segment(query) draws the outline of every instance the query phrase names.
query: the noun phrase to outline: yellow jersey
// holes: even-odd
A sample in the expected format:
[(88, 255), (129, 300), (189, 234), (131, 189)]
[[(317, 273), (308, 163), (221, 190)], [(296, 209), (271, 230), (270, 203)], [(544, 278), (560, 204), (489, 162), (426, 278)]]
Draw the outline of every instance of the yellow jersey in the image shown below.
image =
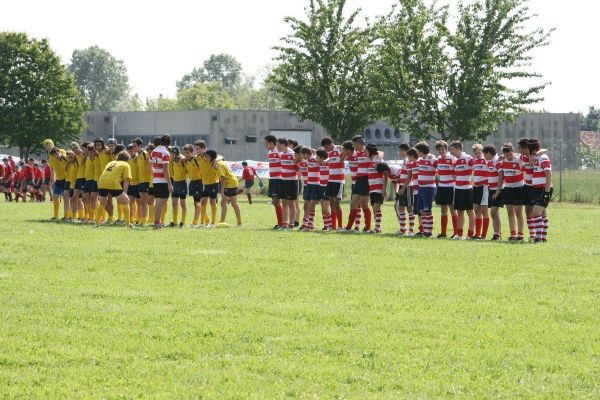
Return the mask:
[(71, 188), (74, 188), (77, 177), (78, 169), (78, 165), (76, 160), (66, 165), (66, 181), (71, 183)]
[(93, 157), (90, 156), (86, 157), (86, 158), (84, 170), (84, 177), (86, 181), (92, 181), (95, 179), (94, 176), (94, 164)]
[(169, 159), (168, 166), (169, 175), (173, 180), (174, 170), (174, 158), (170, 157)]
[(220, 160), (217, 163), (217, 172), (220, 178), (224, 180), (226, 189), (238, 188), (238, 181), (231, 169), (224, 161)]
[(76, 158), (78, 167), (77, 175), (76, 179), (84, 179), (85, 177), (85, 170), (86, 156), (82, 153), (80, 154), (76, 154)]
[(131, 158), (133, 159), (130, 159), (128, 163), (129, 163), (131, 172), (131, 176), (130, 185), (138, 185), (139, 183), (138, 173), (137, 166), (137, 162), (136, 158)]
[(196, 157), (191, 160), (187, 160), (186, 162), (188, 174), (191, 181), (203, 180), (202, 179), (202, 175), (200, 167), (200, 163)]
[(121, 182), (127, 179), (131, 180), (131, 169), (129, 163), (124, 161), (110, 161), (107, 165), (102, 174), (98, 183), (98, 188), (108, 190), (122, 190)]
[(171, 176), (172, 177), (174, 181), (185, 181), (188, 173), (186, 160), (182, 158), (178, 161), (173, 160), (173, 172)]
[(108, 150), (104, 149), (98, 154), (98, 157), (100, 161), (100, 170), (103, 171), (105, 170), (106, 166), (109, 162), (113, 161), (114, 156)]
[(199, 163), (202, 176), (202, 180), (204, 185), (208, 185), (215, 184), (219, 182), (219, 176), (216, 169), (214, 168), (213, 164), (209, 161), (207, 157), (197, 156), (196, 158)]
[(98, 182), (103, 171), (99, 155), (97, 155), (93, 157), (94, 172), (94, 181)]
[(138, 177), (139, 183), (148, 183), (151, 181), (150, 176), (150, 168), (148, 162), (148, 151), (143, 151), (137, 154), (136, 160)]
[(66, 155), (66, 151), (63, 149), (57, 149), (62, 156), (60, 160), (54, 155), (49, 155), (48, 161), (54, 173), (55, 180), (66, 180), (66, 174), (65, 167), (67, 163)]

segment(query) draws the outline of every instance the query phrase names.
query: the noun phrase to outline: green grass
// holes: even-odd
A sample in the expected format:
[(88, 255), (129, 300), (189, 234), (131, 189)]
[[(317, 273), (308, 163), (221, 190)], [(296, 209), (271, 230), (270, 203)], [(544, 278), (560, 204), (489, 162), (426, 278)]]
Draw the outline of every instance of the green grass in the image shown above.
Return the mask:
[[(563, 201), (579, 203), (589, 203), (600, 204), (600, 170), (591, 170), (581, 170), (563, 171)], [(559, 181), (559, 171), (553, 171), (553, 179), (555, 191), (555, 197), (558, 202), (558, 195), (560, 186)]]
[[(588, 205), (551, 205), (551, 241), (546, 245), (520, 245), (397, 238), (390, 235), (372, 236), (268, 231), (274, 221), (272, 209), (263, 200), (252, 206), (243, 205), (246, 227), (242, 230), (129, 230), (119, 227), (96, 228), (40, 222), (51, 215), (50, 204), (0, 204), (0, 393), (2, 398), (387, 398), (598, 398), (600, 394), (600, 229), (600, 207)], [(389, 205), (384, 208), (384, 226), (388, 232), (397, 229)]]

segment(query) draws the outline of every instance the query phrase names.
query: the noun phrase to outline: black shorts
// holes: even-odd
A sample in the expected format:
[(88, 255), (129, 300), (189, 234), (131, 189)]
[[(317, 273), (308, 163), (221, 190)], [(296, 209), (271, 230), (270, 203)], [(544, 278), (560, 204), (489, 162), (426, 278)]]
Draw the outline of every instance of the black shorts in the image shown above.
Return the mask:
[(522, 197), (522, 204), (525, 205), (531, 205), (534, 199), (533, 196), (533, 187), (530, 185), (525, 185), (521, 187)]
[(26, 188), (30, 186), (33, 187), (35, 186), (33, 180), (29, 179), (30, 180), (26, 180), (25, 183), (24, 187)]
[(203, 187), (202, 180), (194, 180), (189, 182), (189, 189), (188, 191), (189, 195), (193, 197), (194, 202), (198, 203), (199, 202), (200, 202), (202, 197)]
[(514, 206), (518, 206), (523, 205), (523, 187), (507, 187), (502, 190), (502, 195), (503, 200), (504, 204)]
[(407, 189), (402, 196), (401, 195), (397, 193), (396, 196), (396, 201), (398, 205), (404, 207), (408, 207), (409, 204), (408, 199), (408, 187)]
[(254, 183), (254, 179), (250, 180), (245, 180), (244, 185), (245, 189), (249, 189), (253, 187)]
[(492, 197), (496, 194), (497, 190), (489, 190), (489, 201), (488, 208), (497, 207), (501, 208), (505, 206), (504, 205), (503, 197), (504, 193), (502, 191), (496, 200)]
[(361, 177), (357, 177), (357, 178), (354, 185), (354, 194), (361, 196), (369, 196), (369, 185), (368, 178), (367, 176), (363, 176)]
[(140, 182), (140, 183), (138, 186), (140, 193), (150, 193), (150, 182)]
[(109, 193), (112, 197), (117, 197), (121, 195), (123, 192), (123, 190), (119, 189), (120, 190), (104, 189), (100, 188), (98, 191), (100, 197), (108, 197)]
[(71, 182), (65, 180), (63, 186), (63, 190), (65, 191), (69, 190), (74, 187), (71, 184)]
[(487, 206), (489, 202), (489, 198), (487, 186), (474, 186), (473, 189), (473, 203), (478, 205)]
[(321, 186), (317, 184), (307, 184), (304, 190), (303, 199), (306, 201), (320, 201), (322, 193)]
[(184, 179), (184, 181), (175, 181), (171, 184), (173, 184), (173, 191), (171, 195), (172, 198), (186, 199), (188, 192), (188, 188), (187, 183)]
[(238, 189), (236, 188), (226, 188), (223, 190), (224, 196), (229, 197), (233, 197), (237, 196), (238, 192)]
[(452, 206), (454, 203), (454, 191), (455, 191), (454, 187), (440, 187), (438, 186), (436, 194), (435, 201), (437, 205)]
[(287, 200), (296, 200), (298, 197), (298, 185), (297, 180), (281, 180), (279, 198)]
[(49, 185), (51, 180), (49, 179), (51, 178), (44, 178), (43, 180), (43, 184), (48, 185)]
[(335, 182), (329, 182), (326, 188), (326, 195), (327, 195), (329, 199), (336, 199), (336, 198), (341, 200), (343, 197), (344, 185), (343, 183)]
[(128, 196), (140, 199), (139, 185), (129, 185), (128, 187), (127, 194)]
[(170, 194), (168, 188), (168, 184), (166, 183), (154, 183), (154, 185), (151, 191), (151, 195), (159, 199), (168, 199)]
[[(545, 188), (539, 188), (531, 187), (531, 193), (530, 191), (531, 196), (533, 199), (530, 204), (530, 205), (535, 206), (539, 206), (544, 208), (548, 208), (549, 202), (546, 202), (543, 197), (545, 190)], [(552, 196), (553, 192), (553, 188), (550, 188), (550, 199)]]
[(473, 210), (473, 189), (461, 189), (455, 188), (454, 195), (454, 206), (455, 210), (460, 211), (468, 211)]
[(81, 178), (76, 180), (74, 188), (78, 190), (83, 191), (85, 190), (85, 182), (86, 182), (85, 178)]
[(369, 194), (371, 207), (372, 206), (376, 204), (383, 204), (384, 198), (383, 200), (383, 195), (382, 193), (374, 192)]
[(90, 180), (86, 180), (88, 181), (85, 181), (84, 189), (84, 193), (88, 193), (97, 192), (97, 185), (96, 181)]
[(302, 192), (303, 188), (303, 184), (301, 179), (298, 179), (298, 191), (297, 193), (299, 196)]
[(270, 179), (269, 183), (268, 192), (268, 197), (273, 198), (277, 198), (281, 197), (281, 192), (282, 190), (281, 185), (282, 180), (280, 179)]
[(215, 184), (211, 184), (205, 185), (203, 187), (203, 191), (201, 197), (204, 198), (208, 197), (211, 199), (216, 199), (219, 192), (219, 184), (217, 183), (213, 183)]

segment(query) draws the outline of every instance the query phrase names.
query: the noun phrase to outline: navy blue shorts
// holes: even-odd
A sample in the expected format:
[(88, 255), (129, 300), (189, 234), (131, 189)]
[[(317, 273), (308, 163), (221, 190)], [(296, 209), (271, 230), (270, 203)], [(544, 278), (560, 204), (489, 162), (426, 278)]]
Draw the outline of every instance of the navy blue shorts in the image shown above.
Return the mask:
[(127, 192), (127, 195), (136, 198), (140, 199), (139, 185), (129, 185)]
[(62, 196), (63, 196), (65, 189), (65, 185), (66, 181), (64, 179), (62, 180), (56, 180), (54, 184), (53, 193), (53, 195)]
[(79, 191), (84, 191), (85, 189), (85, 184), (86, 180), (83, 178), (79, 178), (81, 179), (77, 179), (75, 183), (74, 189), (81, 190)]
[(97, 192), (97, 185), (96, 181), (92, 180), (88, 180), (86, 181), (85, 182), (84, 189), (84, 193), (88, 193)]
[(277, 198), (281, 197), (281, 191), (282, 189), (281, 184), (282, 180), (280, 179), (270, 179), (269, 184), (268, 193), (268, 197), (273, 198)]
[(420, 187), (418, 194), (418, 209), (422, 211), (431, 212), (433, 203), (436, 193), (436, 187)]
[(244, 185), (245, 189), (249, 189), (253, 187), (254, 183), (254, 180), (245, 180)]
[(175, 181), (172, 183), (173, 187), (173, 191), (171, 194), (172, 198), (175, 198), (184, 199), (187, 197), (188, 191), (187, 181)]
[(307, 201), (317, 201), (321, 200), (323, 192), (322, 188), (320, 185), (314, 184), (308, 184), (305, 188), (303, 198)]

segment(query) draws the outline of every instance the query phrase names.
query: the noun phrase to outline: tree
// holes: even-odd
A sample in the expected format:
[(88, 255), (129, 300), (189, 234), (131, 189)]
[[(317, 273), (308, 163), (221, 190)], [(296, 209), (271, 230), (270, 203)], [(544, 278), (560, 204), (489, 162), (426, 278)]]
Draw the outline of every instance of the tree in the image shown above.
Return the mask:
[(581, 130), (584, 131), (600, 131), (600, 109), (590, 105), (587, 115), (582, 119), (582, 123)]
[(222, 86), (219, 82), (207, 83), (209, 84), (198, 83), (188, 89), (180, 90), (177, 94), (177, 108), (180, 110), (217, 109), (233, 109), (235, 105), (233, 98), (226, 91), (222, 90)]
[(111, 111), (117, 104), (128, 96), (129, 90), (127, 70), (123, 61), (115, 58), (107, 51), (96, 46), (93, 46), (83, 50), (75, 50), (73, 53), (69, 70), (75, 77), (77, 85), (87, 100), (91, 110), (96, 111)]
[(157, 99), (150, 98), (146, 98), (146, 102), (145, 107), (146, 111), (174, 111), (179, 110), (178, 103), (177, 105), (177, 100), (163, 97), (161, 93)]
[(19, 147), (21, 157), (26, 157), (33, 151), (41, 147), (43, 139), (50, 138), (57, 143), (78, 139), (85, 128), (84, 114), (86, 110), (85, 100), (78, 90), (72, 76), (61, 63), (60, 59), (51, 49), (47, 39), (38, 40), (30, 38), (24, 33), (0, 32), (0, 141), (6, 145)]
[(144, 111), (144, 106), (137, 93), (127, 97), (119, 101), (116, 105), (112, 107), (112, 111), (119, 111), (123, 112), (128, 111)]
[(290, 26), (293, 33), (283, 39), (283, 45), (275, 47), (279, 54), (276, 60), (279, 64), (275, 67), (270, 81), (281, 96), (286, 107), (304, 119), (310, 119), (322, 125), (334, 139), (339, 141), (350, 137), (360, 131), (375, 118), (370, 81), (370, 71), (372, 67), (372, 54), (371, 49), (374, 38), (372, 27), (361, 28), (356, 26), (356, 20), (360, 10), (354, 10), (345, 18), (344, 13), (346, 0), (311, 0), (306, 10), (307, 22), (290, 16), (284, 19)]
[(191, 88), (198, 83), (212, 83), (217, 82), (221, 83), (222, 88), (233, 95), (241, 83), (242, 73), (242, 66), (236, 58), (228, 54), (212, 54), (208, 60), (204, 61), (203, 66), (198, 68), (194, 68), (191, 73), (187, 74), (176, 84), (178, 91)]
[(457, 26), (453, 29), (448, 28), (449, 12), (448, 7), (426, 6), (423, 0), (401, 0), (390, 15), (383, 20), (381, 30), (382, 42), (378, 49), (378, 66), (374, 80), (377, 89), (379, 109), (394, 123), (414, 135), (423, 137), (432, 131), (444, 139), (485, 140), (503, 122), (512, 121), (530, 105), (543, 100), (540, 93), (549, 83), (539, 83), (529, 86), (524, 84), (542, 77), (539, 73), (528, 71), (533, 49), (547, 45), (552, 31), (539, 28), (529, 29), (535, 16), (529, 13), (526, 0), (478, 0), (467, 3), (459, 2), (457, 12)]

